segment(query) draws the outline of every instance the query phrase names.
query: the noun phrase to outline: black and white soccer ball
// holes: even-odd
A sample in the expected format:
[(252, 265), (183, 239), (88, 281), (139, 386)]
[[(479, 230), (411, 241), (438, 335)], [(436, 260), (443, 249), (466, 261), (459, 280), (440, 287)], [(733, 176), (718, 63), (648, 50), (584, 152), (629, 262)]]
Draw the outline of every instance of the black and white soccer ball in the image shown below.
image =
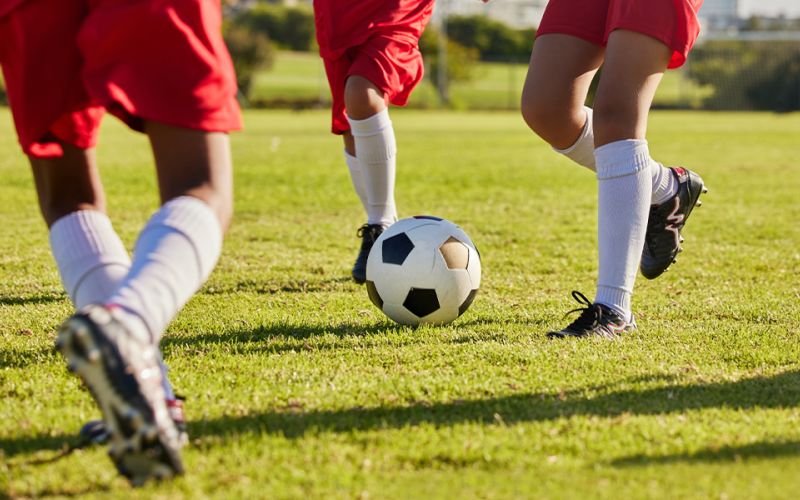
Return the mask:
[(366, 286), (370, 300), (391, 319), (401, 324), (409, 325), (450, 323), (466, 311), (474, 299), (479, 289), (481, 277), (481, 265), (479, 252), (465, 232), (452, 222), (434, 216), (416, 216), (393, 223), (375, 242), (368, 257), (366, 273)]

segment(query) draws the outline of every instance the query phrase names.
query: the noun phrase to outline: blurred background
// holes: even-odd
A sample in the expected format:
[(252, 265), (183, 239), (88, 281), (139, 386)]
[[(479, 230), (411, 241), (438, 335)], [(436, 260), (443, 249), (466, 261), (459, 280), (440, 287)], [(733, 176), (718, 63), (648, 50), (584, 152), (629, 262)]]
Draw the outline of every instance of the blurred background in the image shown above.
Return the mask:
[[(654, 107), (672, 109), (737, 110), (767, 110), (786, 112), (800, 109), (800, 0), (706, 0), (700, 12), (703, 29), (700, 39), (687, 64), (678, 70), (668, 72), (655, 99)], [(516, 110), (535, 33), (547, 0), (498, 0), (485, 4), (477, 0), (438, 0), (433, 19), (420, 43), (426, 62), (426, 79), (412, 96), (409, 107), (490, 110)], [(300, 109), (326, 107), (329, 102), (329, 91), (315, 41), (312, 2), (308, 0), (225, 0), (225, 37), (234, 59), (239, 79), (241, 101), (246, 107)], [(5, 96), (0, 82), (0, 103)]]

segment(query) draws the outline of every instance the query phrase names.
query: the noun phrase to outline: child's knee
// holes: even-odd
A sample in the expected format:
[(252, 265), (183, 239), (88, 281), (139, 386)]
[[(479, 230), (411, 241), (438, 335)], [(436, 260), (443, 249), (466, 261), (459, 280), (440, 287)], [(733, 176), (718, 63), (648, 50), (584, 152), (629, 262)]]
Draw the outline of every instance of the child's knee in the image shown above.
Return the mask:
[(521, 107), (522, 117), (531, 130), (554, 147), (561, 149), (569, 147), (585, 124), (585, 113), (582, 107), (578, 110), (574, 110), (570, 104), (558, 103), (535, 97), (523, 93)]
[(347, 81), (345, 87), (345, 106), (348, 116), (354, 119), (365, 119), (380, 112), (386, 108), (385, 96), (381, 90), (371, 82), (363, 77), (355, 76), (351, 76)]

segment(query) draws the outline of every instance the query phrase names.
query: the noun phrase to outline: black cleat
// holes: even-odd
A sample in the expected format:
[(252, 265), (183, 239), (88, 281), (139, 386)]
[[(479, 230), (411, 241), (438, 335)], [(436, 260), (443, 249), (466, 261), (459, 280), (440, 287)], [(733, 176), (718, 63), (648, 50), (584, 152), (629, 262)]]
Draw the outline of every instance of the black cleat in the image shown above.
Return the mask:
[(362, 240), (360, 250), (352, 270), (352, 276), (355, 282), (359, 284), (365, 283), (366, 279), (367, 260), (371, 249), (374, 243), (385, 230), (383, 226), (379, 224), (365, 224), (358, 229), (357, 234)]
[(674, 197), (664, 203), (651, 207), (640, 266), (641, 274), (649, 279), (653, 279), (661, 275), (675, 261), (677, 256), (682, 250), (681, 244), (684, 240), (681, 236), (681, 231), (694, 207), (702, 205), (699, 199), (701, 193), (707, 192), (702, 179), (696, 173), (684, 168), (676, 167), (670, 169), (679, 182), (678, 191)]
[(114, 316), (114, 311), (98, 305), (90, 305), (82, 309), (66, 321), (59, 330), (56, 345), (67, 361), (69, 369), (79, 375), (103, 413), (104, 424), (110, 435), (109, 455), (120, 473), (138, 486), (150, 479), (163, 479), (184, 473), (180, 452), (181, 445), (179, 432), (169, 414), (162, 385), (162, 370), (157, 346), (137, 339)]
[(565, 316), (575, 312), (582, 313), (570, 325), (559, 331), (552, 331), (547, 333), (547, 337), (551, 339), (558, 338), (598, 336), (609, 339), (614, 339), (623, 333), (635, 330), (636, 326), (634, 319), (628, 322), (612, 309), (602, 304), (593, 303), (580, 292), (572, 291), (573, 298), (585, 307), (578, 308), (568, 312)]
[[(110, 433), (103, 420), (91, 420), (82, 426), (79, 432), (79, 437), (81, 441), (89, 445), (100, 445), (108, 443), (111, 437)], [(176, 395), (176, 399), (166, 399), (166, 405), (171, 419), (172, 419), (179, 434), (179, 439), (182, 446), (188, 445), (188, 436), (186, 428), (186, 424), (184, 408), (184, 398)]]

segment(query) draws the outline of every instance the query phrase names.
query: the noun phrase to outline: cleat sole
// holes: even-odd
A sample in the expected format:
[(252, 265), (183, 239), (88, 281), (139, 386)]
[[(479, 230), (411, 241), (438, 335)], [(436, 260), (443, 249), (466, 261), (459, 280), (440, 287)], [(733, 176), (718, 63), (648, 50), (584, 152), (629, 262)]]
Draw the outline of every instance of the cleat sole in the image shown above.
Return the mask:
[(177, 447), (166, 446), (160, 441), (158, 428), (147, 420), (152, 418), (152, 411), (139, 392), (138, 383), (133, 376), (126, 372), (114, 380), (107, 370), (107, 366), (120, 366), (122, 362), (118, 350), (103, 338), (104, 346), (100, 345), (85, 319), (78, 317), (68, 319), (59, 331), (56, 346), (66, 360), (68, 368), (79, 376), (92, 395), (103, 415), (106, 427), (111, 437), (108, 453), (120, 473), (127, 477), (136, 487), (151, 479), (164, 479), (184, 473), (182, 463)]

